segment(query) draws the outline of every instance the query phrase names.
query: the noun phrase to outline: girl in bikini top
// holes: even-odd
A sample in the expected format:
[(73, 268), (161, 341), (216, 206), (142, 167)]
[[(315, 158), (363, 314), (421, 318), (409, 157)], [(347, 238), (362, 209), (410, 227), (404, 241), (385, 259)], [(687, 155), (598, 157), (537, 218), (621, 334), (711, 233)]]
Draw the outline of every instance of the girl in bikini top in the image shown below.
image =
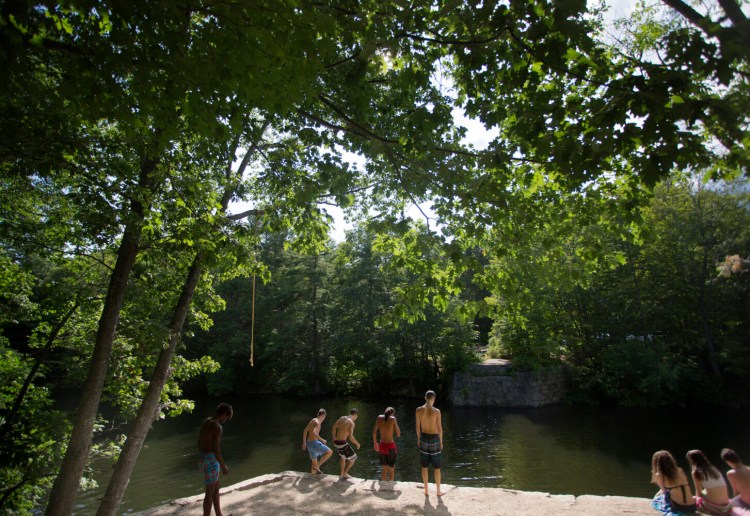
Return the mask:
[[(687, 477), (682, 469), (677, 464), (674, 458), (670, 452), (665, 450), (655, 452), (652, 458), (652, 482), (658, 485), (662, 491), (668, 494), (670, 503), (675, 510), (687, 512), (691, 511), (695, 511), (695, 506)], [(679, 487), (679, 491), (671, 492)]]

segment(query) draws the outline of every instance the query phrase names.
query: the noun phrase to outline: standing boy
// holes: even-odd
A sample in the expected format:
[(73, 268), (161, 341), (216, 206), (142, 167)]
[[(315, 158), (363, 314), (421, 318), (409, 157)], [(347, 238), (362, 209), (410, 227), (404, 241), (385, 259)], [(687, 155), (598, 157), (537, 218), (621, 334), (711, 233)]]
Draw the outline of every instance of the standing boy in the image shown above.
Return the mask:
[(434, 469), (434, 475), (437, 496), (443, 495), (440, 488), (441, 484), (441, 454), (443, 447), (443, 436), (440, 410), (433, 406), (436, 396), (434, 391), (428, 390), (425, 395), (425, 404), (416, 409), (416, 428), (417, 442), (420, 453), (421, 470), (425, 496), (428, 496), (428, 466), (432, 465)]
[(220, 447), (220, 443), (223, 432), (222, 424), (232, 419), (233, 411), (231, 405), (222, 402), (218, 407), (215, 415), (204, 420), (199, 431), (198, 442), (198, 448), (200, 453), (199, 466), (204, 475), (205, 491), (203, 506), (204, 516), (210, 516), (212, 505), (217, 516), (222, 516), (220, 505), (220, 470), (225, 476), (230, 470), (224, 461)]
[(332, 456), (332, 450), (326, 446), (326, 440), (320, 437), (321, 426), (327, 414), (324, 408), (320, 408), (316, 417), (310, 420), (303, 432), (302, 449), (307, 450), (312, 464), (311, 469), (311, 473), (316, 474), (322, 474), (320, 467)]
[(352, 407), (349, 416), (341, 416), (334, 424), (332, 428), (333, 443), (340, 457), (340, 479), (347, 479), (351, 477), (347, 474), (356, 460), (357, 456), (348, 441), (349, 439), (359, 450), (360, 444), (354, 436), (355, 422), (358, 417), (358, 409)]

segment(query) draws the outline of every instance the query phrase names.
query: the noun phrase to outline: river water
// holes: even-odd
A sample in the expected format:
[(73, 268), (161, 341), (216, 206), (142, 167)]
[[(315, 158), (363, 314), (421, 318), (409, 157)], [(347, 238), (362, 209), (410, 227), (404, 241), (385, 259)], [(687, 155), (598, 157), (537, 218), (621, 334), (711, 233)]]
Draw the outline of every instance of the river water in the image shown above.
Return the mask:
[[(562, 494), (583, 494), (651, 497), (656, 487), (650, 484), (650, 457), (656, 449), (670, 449), (686, 469), (685, 453), (690, 449), (702, 449), (717, 467), (726, 470), (718, 455), (723, 447), (732, 447), (743, 457), (750, 459), (750, 412), (725, 409), (710, 410), (591, 408), (560, 406), (531, 409), (453, 407), (439, 398), (434, 405), (442, 410), (444, 434), (443, 483), (479, 487), (497, 487)], [(393, 405), (401, 431), (396, 468), (396, 480), (421, 482), (413, 412), (423, 399), (292, 398), (277, 395), (197, 399), (194, 412), (154, 423), (139, 457), (121, 508), (123, 513), (143, 510), (178, 498), (204, 493), (202, 476), (197, 467), (197, 432), (202, 420), (213, 413), (218, 402), (231, 402), (236, 416), (224, 425), (222, 450), (231, 473), (221, 479), (224, 486), (256, 476), (290, 470), (309, 471), (310, 461), (301, 446), (303, 428), (322, 406), (329, 414), (323, 425), (322, 437), (331, 441), (330, 430), (334, 420), (356, 406), (361, 411), (354, 434), (362, 445), (350, 474), (359, 478), (379, 479), (379, 463), (372, 445), (372, 427), (378, 415)], [(94, 514), (111, 472), (111, 464), (100, 460), (95, 466), (99, 488), (80, 494), (75, 514)], [(322, 467), (325, 474), (338, 474), (339, 461), (336, 455)]]

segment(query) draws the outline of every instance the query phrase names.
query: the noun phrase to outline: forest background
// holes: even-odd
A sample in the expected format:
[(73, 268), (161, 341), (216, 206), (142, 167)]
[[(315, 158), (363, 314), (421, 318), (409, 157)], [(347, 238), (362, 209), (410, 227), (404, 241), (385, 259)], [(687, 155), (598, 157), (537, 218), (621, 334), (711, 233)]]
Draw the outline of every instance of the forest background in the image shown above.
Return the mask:
[[(571, 0), (554, 2), (300, 1), (34, 2), (9, 0), (0, 5), (0, 331), (0, 510), (16, 513), (46, 506), (46, 514), (70, 514), (92, 454), (110, 453), (118, 460), (98, 514), (115, 514), (149, 427), (160, 418), (193, 408), (183, 391), (412, 394), (434, 386), (447, 390), (452, 373), (481, 358), (479, 353), (510, 358), (516, 368), (531, 369), (564, 363), (571, 373), (571, 402), (636, 404), (748, 404), (749, 381), (748, 208), (750, 28), (747, 3), (728, 0), (693, 5), (677, 0), (643, 4), (613, 26), (602, 21), (606, 6)], [(343, 242), (330, 242), (327, 204), (341, 207), (355, 226)], [(492, 132), (492, 141), (477, 149), (455, 121), (456, 109)], [(60, 387), (79, 390), (80, 404), (71, 414), (56, 409), (53, 396)], [(120, 415), (108, 422), (100, 415), (104, 403)], [(228, 210), (237, 201), (249, 204), (241, 214)], [(419, 221), (406, 216), (409, 209), (424, 210)]]

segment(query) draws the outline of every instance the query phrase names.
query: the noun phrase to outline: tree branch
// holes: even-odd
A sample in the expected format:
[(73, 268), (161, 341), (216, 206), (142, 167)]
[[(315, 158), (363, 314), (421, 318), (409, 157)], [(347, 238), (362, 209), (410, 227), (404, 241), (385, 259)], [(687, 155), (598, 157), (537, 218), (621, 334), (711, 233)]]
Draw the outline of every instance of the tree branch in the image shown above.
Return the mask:
[(253, 216), (258, 217), (264, 214), (266, 212), (263, 210), (251, 209), (240, 213), (231, 215), (227, 215), (227, 219), (230, 220), (235, 221), (243, 219), (249, 216)]

